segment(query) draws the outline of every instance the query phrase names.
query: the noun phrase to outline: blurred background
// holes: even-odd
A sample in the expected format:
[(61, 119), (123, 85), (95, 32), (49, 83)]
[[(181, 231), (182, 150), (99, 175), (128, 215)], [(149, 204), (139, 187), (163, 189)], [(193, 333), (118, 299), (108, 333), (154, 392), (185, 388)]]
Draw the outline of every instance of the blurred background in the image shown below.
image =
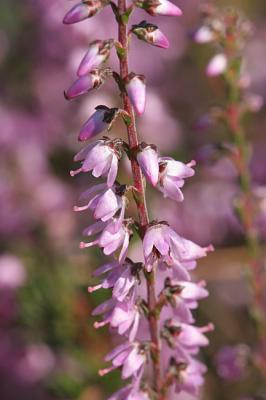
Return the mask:
[[(103, 357), (111, 345), (108, 330), (96, 331), (92, 328), (91, 309), (104, 299), (105, 293), (87, 294), (87, 287), (91, 280), (91, 271), (103, 262), (98, 251), (82, 252), (77, 248), (82, 229), (89, 224), (89, 216), (73, 214), (72, 208), (90, 178), (86, 176), (71, 178), (68, 171), (74, 167), (73, 155), (80, 147), (76, 140), (79, 128), (97, 105), (120, 106), (114, 83), (108, 83), (98, 91), (71, 103), (64, 101), (63, 92), (72, 82), (79, 62), (90, 41), (116, 36), (116, 27), (108, 7), (91, 20), (70, 27), (62, 26), (63, 15), (75, 2), (66, 0), (0, 0), (0, 64), (1, 78), (0, 117), (1, 123), (0, 146), (0, 343), (0, 400), (55, 400), (60, 399), (103, 400), (119, 386), (119, 372), (100, 379), (96, 372), (103, 364)], [(200, 262), (195, 277), (207, 280), (210, 291), (210, 298), (202, 302), (198, 315), (199, 322), (213, 321), (217, 328), (211, 336), (211, 345), (203, 356), (209, 367), (202, 400), (266, 400), (266, 386), (258, 371), (248, 369), (251, 348), (256, 348), (256, 332), (248, 312), (251, 299), (246, 279), (247, 271), (245, 264), (247, 257), (243, 233), (232, 207), (238, 189), (235, 170), (230, 161), (224, 157), (207, 163), (208, 145), (219, 143), (225, 133), (221, 128), (212, 127), (207, 114), (209, 108), (221, 103), (224, 95), (223, 85), (219, 78), (208, 79), (205, 74), (205, 67), (213, 52), (210, 46), (193, 44), (189, 33), (200, 25), (199, 0), (178, 0), (178, 5), (184, 10), (184, 16), (178, 20), (169, 18), (146, 19), (159, 24), (171, 41), (170, 51), (160, 50), (133, 39), (130, 63), (133, 71), (146, 75), (148, 85), (147, 108), (137, 127), (143, 140), (157, 145), (162, 155), (171, 155), (186, 162), (194, 158), (198, 161), (197, 174), (185, 185), (185, 202), (180, 204), (165, 200), (153, 190), (149, 189), (149, 205), (152, 217), (170, 220), (180, 234), (203, 245), (213, 243), (217, 250)], [(221, 8), (228, 5), (238, 7), (254, 24), (254, 33), (246, 48), (246, 67), (251, 79), (250, 90), (260, 97), (262, 106), (259, 111), (246, 119), (246, 127), (253, 149), (251, 167), (254, 189), (258, 198), (258, 226), (262, 243), (266, 237), (266, 140), (265, 136), (266, 118), (264, 101), (266, 97), (266, 0), (214, 1)], [(123, 136), (122, 126), (117, 124), (111, 135)], [(134, 14), (134, 23), (146, 18), (140, 10)], [(137, 244), (133, 242), (131, 252), (138, 254)], [(110, 64), (117, 69), (115, 55)]]

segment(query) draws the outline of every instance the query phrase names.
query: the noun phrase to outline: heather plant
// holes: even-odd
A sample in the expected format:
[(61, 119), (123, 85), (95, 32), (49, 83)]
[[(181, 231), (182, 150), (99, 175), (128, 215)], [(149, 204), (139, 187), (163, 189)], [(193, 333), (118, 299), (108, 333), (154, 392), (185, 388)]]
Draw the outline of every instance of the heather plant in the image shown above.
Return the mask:
[[(203, 23), (193, 34), (195, 42), (202, 44), (209, 43), (215, 50), (215, 54), (208, 63), (206, 71), (208, 77), (220, 79), (224, 86), (224, 98), (220, 105), (212, 108), (209, 113), (209, 119), (215, 127), (219, 124), (225, 127), (226, 137), (223, 142), (215, 144), (208, 154), (217, 158), (225, 156), (230, 159), (236, 173), (236, 182), (238, 189), (234, 198), (233, 207), (236, 215), (241, 224), (242, 229), (249, 255), (247, 261), (248, 272), (246, 274), (249, 280), (252, 297), (250, 309), (250, 314), (257, 327), (258, 339), (257, 344), (253, 348), (253, 364), (265, 377), (266, 369), (266, 342), (265, 283), (265, 274), (262, 250), (257, 226), (258, 216), (258, 200), (250, 170), (250, 163), (252, 155), (252, 150), (245, 123), (247, 114), (251, 112), (258, 112), (263, 104), (263, 98), (251, 92), (250, 88), (251, 82), (246, 66), (245, 49), (248, 39), (252, 33), (253, 27), (249, 20), (244, 17), (239, 10), (227, 9), (222, 12), (214, 7), (208, 5), (203, 7)], [(234, 380), (237, 374), (231, 361), (230, 373), (226, 374), (228, 379)], [(228, 351), (225, 358), (222, 352), (224, 360), (231, 353), (236, 352), (237, 347)]]
[[(192, 311), (198, 307), (198, 301), (208, 296), (204, 281), (192, 282), (190, 270), (195, 269), (197, 260), (212, 250), (212, 246), (202, 247), (180, 236), (167, 221), (149, 220), (145, 191), (147, 183), (162, 192), (163, 196), (178, 202), (183, 201), (182, 188), (186, 179), (194, 175), (195, 161), (185, 163), (161, 155), (155, 144), (142, 141), (137, 134), (136, 117), (144, 114), (146, 99), (146, 78), (141, 74), (130, 71), (128, 58), (130, 45), (134, 37), (156, 47), (167, 49), (170, 42), (156, 24), (144, 20), (129, 27), (130, 17), (136, 7), (153, 16), (179, 16), (183, 13), (177, 6), (166, 0), (137, 0), (127, 5), (126, 0), (111, 1), (105, 0), (84, 0), (71, 8), (64, 18), (64, 24), (74, 24), (94, 16), (105, 7), (109, 7), (118, 26), (118, 38), (96, 39), (91, 43), (77, 70), (78, 77), (65, 93), (65, 99), (70, 100), (101, 87), (107, 78), (114, 78), (122, 103), (116, 106), (97, 105), (94, 112), (82, 126), (78, 138), (80, 142), (85, 142), (104, 132), (103, 137), (86, 145), (73, 159), (81, 165), (70, 172), (72, 176), (90, 171), (94, 177), (103, 179), (89, 188), (80, 195), (80, 204), (73, 207), (76, 212), (91, 212), (96, 222), (84, 229), (83, 234), (91, 239), (87, 242), (81, 242), (80, 247), (84, 249), (96, 246), (102, 249), (104, 255), (113, 256), (113, 260), (95, 270), (94, 275), (100, 279), (99, 283), (88, 288), (90, 293), (103, 289), (111, 289), (112, 297), (92, 310), (94, 316), (102, 315), (102, 319), (94, 323), (95, 329), (107, 325), (123, 339), (104, 359), (110, 364), (98, 372), (103, 376), (116, 369), (121, 369), (122, 380), (127, 380), (126, 386), (111, 396), (108, 400), (124, 400), (171, 399), (177, 394), (183, 391), (197, 396), (207, 367), (197, 358), (200, 348), (209, 345), (205, 333), (213, 329), (212, 324), (196, 327)], [(130, 185), (119, 182), (117, 176), (123, 156), (130, 160), (132, 181)], [(133, 260), (127, 256), (132, 235), (138, 236), (142, 243), (143, 255), (140, 260)], [(117, 119), (121, 119), (127, 132), (128, 142), (112, 136)], [(106, 66), (110, 53), (113, 49), (117, 53), (119, 64), (118, 72)], [(134, 218), (129, 212), (132, 201), (136, 206), (138, 218)]]

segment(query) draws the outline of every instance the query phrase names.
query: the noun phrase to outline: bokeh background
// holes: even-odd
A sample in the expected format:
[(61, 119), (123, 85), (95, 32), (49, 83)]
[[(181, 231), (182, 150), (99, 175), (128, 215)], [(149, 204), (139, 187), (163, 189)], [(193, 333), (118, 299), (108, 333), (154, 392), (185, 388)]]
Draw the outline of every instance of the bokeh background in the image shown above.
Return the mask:
[[(0, 5), (0, 118), (1, 122), (0, 153), (0, 400), (57, 400), (61, 399), (104, 400), (119, 384), (119, 373), (99, 379), (97, 371), (102, 365), (104, 355), (111, 345), (108, 330), (95, 331), (92, 327), (91, 309), (104, 299), (105, 293), (87, 294), (87, 286), (92, 281), (91, 271), (103, 261), (98, 251), (82, 252), (77, 248), (82, 229), (89, 223), (89, 216), (73, 214), (72, 209), (81, 190), (88, 185), (90, 178), (84, 176), (73, 179), (68, 174), (73, 166), (73, 155), (80, 147), (76, 141), (78, 129), (99, 103), (117, 107), (119, 100), (115, 86), (110, 82), (96, 92), (70, 103), (64, 100), (63, 92), (74, 79), (75, 70), (90, 41), (116, 36), (116, 28), (109, 8), (92, 19), (72, 27), (62, 26), (63, 14), (72, 6), (73, 0), (1, 0)], [(213, 243), (217, 251), (200, 262), (196, 277), (207, 280), (211, 296), (202, 303), (198, 315), (199, 322), (213, 321), (217, 328), (211, 336), (211, 345), (203, 356), (209, 367), (203, 400), (237, 400), (266, 399), (266, 386), (258, 372), (247, 368), (250, 349), (256, 347), (256, 332), (248, 311), (251, 299), (246, 279), (246, 252), (243, 233), (231, 206), (238, 190), (235, 170), (228, 159), (220, 158), (211, 163), (206, 162), (206, 146), (223, 140), (224, 131), (210, 125), (207, 114), (209, 108), (222, 102), (224, 94), (222, 81), (218, 78), (210, 79), (205, 76), (205, 66), (213, 52), (211, 46), (194, 44), (189, 33), (200, 25), (199, 5), (203, 2), (196, 0), (178, 0), (185, 14), (181, 19), (155, 19), (172, 42), (169, 51), (160, 50), (134, 40), (130, 61), (133, 71), (146, 75), (148, 83), (147, 111), (138, 123), (140, 135), (145, 141), (157, 144), (162, 155), (170, 155), (187, 162), (194, 158), (198, 160), (197, 175), (186, 183), (184, 204), (165, 201), (152, 189), (148, 191), (151, 217), (170, 220), (180, 234), (203, 245)], [(251, 78), (251, 91), (266, 100), (266, 0), (219, 1), (215, 3), (221, 8), (228, 5), (237, 7), (254, 23), (254, 33), (245, 50), (247, 70)], [(253, 184), (258, 200), (258, 225), (262, 242), (266, 236), (266, 141), (265, 137), (266, 117), (264, 103), (259, 112), (246, 118), (246, 128), (253, 147), (251, 166)], [(122, 126), (117, 124), (112, 133), (123, 137)], [(133, 16), (136, 22), (147, 17), (140, 11)], [(131, 252), (138, 254), (137, 243), (133, 242)], [(114, 56), (110, 64), (116, 67)]]

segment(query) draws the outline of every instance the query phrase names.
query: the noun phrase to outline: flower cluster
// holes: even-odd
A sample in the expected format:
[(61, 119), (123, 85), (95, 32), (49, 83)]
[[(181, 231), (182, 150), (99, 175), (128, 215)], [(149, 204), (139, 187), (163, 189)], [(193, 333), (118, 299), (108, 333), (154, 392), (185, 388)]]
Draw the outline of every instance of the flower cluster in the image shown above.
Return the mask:
[[(177, 234), (166, 221), (149, 221), (146, 209), (145, 194), (143, 182), (144, 178), (167, 197), (178, 202), (183, 200), (182, 189), (185, 179), (194, 175), (194, 161), (185, 164), (170, 157), (161, 157), (155, 145), (138, 141), (135, 124), (135, 111), (139, 116), (145, 111), (146, 85), (144, 76), (128, 71), (128, 40), (133, 34), (139, 39), (158, 47), (165, 48), (169, 46), (168, 40), (156, 25), (143, 21), (127, 30), (127, 22), (134, 7), (142, 8), (151, 15), (181, 15), (181, 9), (166, 0), (151, 0), (137, 1), (128, 7), (124, 0), (119, 0), (117, 6), (114, 2), (85, 0), (72, 8), (64, 18), (64, 23), (69, 24), (79, 22), (96, 14), (109, 4), (119, 24), (119, 40), (111, 39), (92, 42), (77, 71), (78, 78), (65, 93), (66, 99), (73, 99), (101, 86), (107, 77), (112, 77), (117, 84), (123, 101), (122, 108), (98, 105), (79, 133), (79, 141), (86, 141), (99, 134), (111, 130), (117, 118), (122, 118), (128, 133), (129, 143), (125, 143), (122, 139), (105, 136), (95, 142), (90, 143), (75, 156), (74, 161), (79, 162), (81, 167), (70, 172), (72, 176), (91, 171), (94, 177), (103, 178), (103, 182), (91, 186), (79, 197), (82, 204), (74, 207), (75, 211), (91, 211), (95, 222), (82, 232), (92, 240), (80, 244), (80, 248), (100, 247), (105, 255), (113, 255), (113, 261), (102, 266), (95, 271), (94, 275), (102, 278), (99, 284), (89, 287), (89, 293), (101, 289), (111, 289), (112, 297), (94, 309), (93, 314), (103, 316), (93, 325), (97, 328), (107, 325), (124, 338), (123, 342), (107, 355), (105, 360), (112, 365), (99, 371), (100, 375), (104, 375), (117, 368), (121, 369), (122, 379), (131, 378), (131, 382), (108, 400), (146, 400), (158, 396), (167, 396), (168, 390), (181, 391), (196, 394), (203, 381), (205, 366), (195, 358), (202, 346), (209, 345), (205, 333), (212, 330), (212, 325), (195, 327), (192, 312), (198, 305), (198, 301), (208, 296), (204, 282), (193, 283), (189, 272), (196, 267), (197, 260), (212, 250), (212, 246), (201, 247)], [(119, 162), (124, 155), (128, 157), (132, 165), (133, 185), (124, 185), (117, 181)], [(143, 260), (135, 262), (127, 256), (130, 240), (135, 231), (139, 236), (143, 247)], [(120, 74), (102, 65), (108, 60), (112, 46), (116, 49), (120, 64)], [(135, 200), (139, 216), (139, 222), (127, 215), (127, 206), (132, 196)], [(144, 377), (153, 366), (153, 385), (148, 385)], [(147, 294), (141, 284), (146, 281)]]

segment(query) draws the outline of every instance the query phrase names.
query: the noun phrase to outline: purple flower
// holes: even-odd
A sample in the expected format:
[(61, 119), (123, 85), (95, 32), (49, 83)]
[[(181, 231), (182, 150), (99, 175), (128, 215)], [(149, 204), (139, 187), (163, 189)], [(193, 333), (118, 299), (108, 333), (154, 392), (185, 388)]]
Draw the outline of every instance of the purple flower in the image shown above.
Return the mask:
[(94, 177), (107, 176), (107, 184), (110, 188), (114, 183), (116, 179), (118, 168), (118, 162), (121, 157), (121, 151), (119, 145), (116, 141), (112, 141), (108, 139), (100, 139), (96, 143), (90, 144), (83, 149), (74, 157), (74, 161), (81, 161), (83, 160), (81, 168), (70, 172), (71, 176), (73, 176), (81, 172), (85, 172), (92, 171), (92, 174)]
[(138, 115), (139, 115), (143, 114), (145, 109), (146, 95), (146, 90), (145, 77), (142, 75), (138, 75), (134, 73), (130, 73), (126, 80), (126, 89), (129, 96), (130, 100), (133, 105), (134, 108)]
[(158, 155), (155, 147), (153, 146), (142, 143), (139, 147), (139, 151), (137, 154), (137, 158), (138, 164), (139, 164), (144, 175), (150, 183), (155, 187), (158, 181), (159, 172)]
[(100, 105), (95, 108), (96, 110), (94, 113), (83, 126), (80, 132), (79, 137), (79, 141), (85, 141), (89, 139), (107, 129), (115, 116), (117, 112), (117, 108), (111, 108), (111, 109), (103, 105)]
[(122, 378), (126, 379), (138, 373), (142, 367), (146, 360), (146, 354), (144, 350), (139, 342), (133, 342), (129, 343), (127, 342), (112, 350), (105, 358), (106, 361), (111, 361), (113, 365), (109, 368), (104, 369), (99, 371), (99, 374), (102, 376), (108, 373), (117, 368), (122, 367)]
[(167, 0), (150, 0), (138, 1), (139, 0), (135, 1), (136, 6), (142, 8), (151, 15), (154, 16), (160, 15), (165, 16), (179, 16), (183, 15), (181, 9), (169, 1)]
[(70, 100), (86, 93), (87, 93), (92, 90), (100, 87), (104, 82), (105, 75), (103, 71), (97, 70), (93, 70), (87, 75), (85, 75), (77, 79), (72, 85), (65, 93), (65, 99)]
[(177, 393), (184, 391), (194, 396), (198, 396), (199, 389), (202, 385), (204, 381), (203, 376), (207, 369), (205, 365), (196, 360), (191, 358), (188, 363), (180, 363), (179, 376), (176, 384), (175, 389)]
[(184, 179), (193, 176), (195, 172), (191, 167), (195, 166), (195, 161), (191, 161), (190, 163), (186, 164), (175, 160), (169, 157), (159, 157), (159, 172), (160, 170), (159, 178), (158, 187), (160, 191), (164, 194), (164, 197), (168, 197), (176, 201), (183, 201), (184, 197), (182, 192), (180, 189), (184, 184)]
[(177, 347), (180, 347), (184, 349), (190, 354), (197, 354), (200, 347), (204, 347), (208, 345), (209, 341), (203, 333), (208, 332), (213, 330), (213, 325), (211, 324), (200, 328), (186, 323), (180, 322), (180, 320), (176, 318), (167, 321), (166, 327), (173, 332), (173, 341)]
[(91, 17), (97, 14), (105, 5), (103, 1), (101, 0), (82, 0), (84, 1), (76, 5), (72, 8), (70, 10), (65, 16), (63, 20), (64, 25), (65, 24), (71, 24), (79, 22), (83, 20)]
[(87, 52), (81, 62), (78, 68), (77, 72), (78, 76), (83, 76), (87, 74), (93, 70), (93, 69), (97, 68), (107, 60), (109, 56), (110, 52), (111, 49), (114, 43), (114, 39), (109, 39), (107, 40), (97, 40), (91, 43)]
[(206, 74), (211, 77), (217, 76), (222, 74), (224, 73), (226, 69), (228, 64), (228, 60), (225, 54), (221, 53), (216, 55), (209, 61), (209, 62), (206, 69)]
[(127, 258), (124, 263), (120, 264), (117, 262), (106, 264), (95, 271), (93, 275), (98, 276), (107, 273), (107, 276), (103, 279), (102, 283), (93, 287), (89, 287), (89, 292), (93, 292), (101, 288), (107, 289), (108, 288), (113, 288), (112, 294), (114, 298), (121, 302), (125, 300), (125, 299), (136, 286), (138, 283), (138, 264), (134, 264), (131, 260)]
[(204, 257), (208, 251), (212, 251), (213, 249), (211, 245), (204, 248), (197, 245), (191, 241), (181, 237), (165, 223), (157, 223), (151, 225), (146, 231), (143, 242), (143, 248), (147, 271), (151, 270), (152, 266), (156, 259), (160, 258), (169, 265), (177, 264), (186, 261), (192, 261), (198, 258)]
[(123, 335), (128, 332), (129, 341), (133, 341), (135, 339), (139, 324), (140, 316), (137, 305), (135, 305), (135, 295), (130, 298), (124, 299), (122, 303), (118, 301), (114, 302), (113, 299), (108, 300), (104, 303), (99, 306), (93, 311), (92, 315), (98, 315), (104, 313), (103, 320), (100, 322), (95, 322), (94, 325), (95, 328), (99, 328), (108, 324), (110, 324), (111, 327), (116, 328), (119, 335)]
[(248, 360), (250, 355), (250, 351), (249, 347), (243, 344), (239, 344), (235, 346), (230, 346), (228, 345), (221, 348), (217, 354), (216, 359), (217, 371), (220, 377), (226, 380), (231, 381), (236, 381), (244, 378), (247, 372), (247, 368)]
[(121, 190), (121, 185), (116, 185), (112, 188), (110, 188), (104, 184), (100, 184), (98, 185), (94, 185), (80, 196), (80, 200), (89, 200), (89, 202), (83, 206), (75, 206), (73, 211), (83, 211), (89, 209), (93, 211), (95, 219), (100, 219), (104, 222), (109, 220), (121, 209), (119, 220), (123, 221), (126, 205), (126, 201)]
[(144, 41), (150, 44), (158, 47), (165, 48), (165, 49), (169, 47), (169, 42), (165, 35), (160, 31), (156, 25), (143, 21), (138, 24), (132, 26), (132, 31), (138, 38), (139, 39)]
[(102, 248), (105, 255), (109, 255), (113, 253), (121, 247), (119, 258), (118, 258), (120, 263), (126, 258), (127, 250), (128, 249), (131, 232), (128, 225), (128, 221), (124, 221), (124, 223), (119, 223), (118, 219), (113, 219), (104, 229), (98, 239), (97, 239), (92, 242), (88, 243), (80, 242), (80, 248), (88, 248), (96, 245)]

